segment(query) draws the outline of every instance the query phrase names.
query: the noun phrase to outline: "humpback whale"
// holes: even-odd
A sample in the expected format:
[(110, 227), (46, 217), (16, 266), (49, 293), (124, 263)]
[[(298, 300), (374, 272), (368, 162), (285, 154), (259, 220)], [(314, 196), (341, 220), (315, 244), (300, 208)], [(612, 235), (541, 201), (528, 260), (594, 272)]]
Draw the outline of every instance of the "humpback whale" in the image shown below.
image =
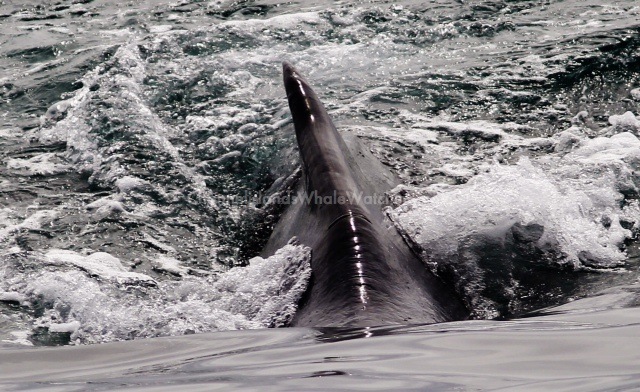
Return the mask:
[(404, 241), (389, 219), (385, 219), (381, 203), (373, 203), (399, 182), (392, 174), (351, 136), (348, 144), (336, 129), (324, 106), (308, 83), (291, 64), (283, 62), (283, 79), (303, 168), (303, 177), (299, 185), (297, 202), (284, 212), (276, 225), (263, 253), (270, 255), (295, 235), (299, 242), (311, 248), (311, 281), (291, 322), (292, 326), (330, 327), (345, 326), (359, 327), (400, 324), (433, 323), (467, 318), (468, 312), (454, 292), (430, 272)]

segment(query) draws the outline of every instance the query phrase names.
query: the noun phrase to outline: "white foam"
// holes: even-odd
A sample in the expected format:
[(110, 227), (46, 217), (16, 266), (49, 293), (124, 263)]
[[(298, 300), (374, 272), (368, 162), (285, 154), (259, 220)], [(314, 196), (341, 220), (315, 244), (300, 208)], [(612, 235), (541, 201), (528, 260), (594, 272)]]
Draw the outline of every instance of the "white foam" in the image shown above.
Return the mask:
[[(43, 153), (27, 159), (17, 158), (11, 158), (7, 160), (7, 168), (18, 171), (24, 171), (26, 175), (47, 175), (63, 173), (69, 171), (71, 167), (64, 163), (59, 163), (61, 160), (57, 153)], [(23, 174), (19, 172), (16, 174)]]
[(305, 13), (301, 13), (281, 15), (266, 19), (251, 19), (227, 21), (223, 23), (216, 25), (217, 28), (223, 30), (231, 28), (236, 29), (241, 29), (243, 35), (249, 33), (253, 33), (262, 29), (268, 28), (289, 29), (294, 28), (302, 24), (317, 25), (315, 24), (326, 23), (326, 21), (321, 18), (317, 12), (307, 12)]
[(190, 269), (186, 267), (182, 266), (180, 261), (172, 257), (164, 256), (160, 256), (154, 259), (153, 268), (156, 270), (170, 273), (179, 276), (187, 275), (190, 271)]
[(632, 112), (628, 111), (621, 115), (613, 115), (609, 117), (608, 122), (612, 125), (614, 129), (618, 129), (634, 131), (637, 133), (640, 133), (640, 120), (638, 120)]
[(5, 301), (16, 302), (21, 304), (25, 304), (28, 303), (27, 298), (25, 295), (17, 292), (8, 292), (0, 291), (0, 301)]
[[(0, 129), (0, 138), (7, 138), (7, 139), (11, 138), (11, 139), (19, 137), (23, 134), (22, 130), (18, 128), (13, 128), (9, 126), (5, 125)], [(0, 78), (0, 84), (2, 84), (2, 78)]]
[(98, 252), (85, 256), (81, 255), (76, 252), (68, 250), (53, 249), (48, 251), (45, 255), (44, 261), (48, 264), (55, 265), (67, 265), (74, 266), (94, 276), (121, 284), (140, 284), (157, 285), (153, 279), (146, 275), (129, 271), (124, 267), (119, 259), (105, 252)]
[(120, 178), (115, 181), (115, 185), (119, 192), (126, 194), (139, 189), (145, 188), (149, 184), (143, 180), (136, 177), (130, 176), (125, 176)]
[(441, 121), (433, 121), (429, 122), (416, 123), (416, 126), (434, 130), (443, 131), (449, 134), (454, 135), (459, 137), (464, 136), (470, 136), (488, 140), (497, 140), (509, 135), (505, 133), (503, 126), (498, 126), (497, 124), (485, 121), (472, 121), (463, 123), (459, 122)]
[(76, 321), (71, 321), (73, 322), (63, 323), (53, 323), (48, 326), (48, 330), (51, 332), (58, 333), (71, 333), (75, 332), (79, 329), (81, 325), (80, 322)]
[(424, 147), (429, 147), (429, 144), (438, 143), (437, 132), (427, 129), (422, 129), (421, 124), (414, 124), (411, 129), (399, 128), (369, 127), (365, 127), (369, 130), (374, 130), (379, 135), (390, 140), (402, 143), (411, 142)]
[[(623, 260), (624, 256), (615, 245), (609, 242), (609, 232), (583, 212), (588, 208), (589, 198), (576, 190), (562, 190), (552, 178), (523, 158), (516, 166), (495, 165), (490, 172), (476, 176), (469, 183), (439, 194), (431, 198), (423, 197), (410, 201), (393, 211), (392, 216), (402, 230), (423, 248), (438, 256), (433, 258), (438, 262), (454, 259), (460, 243), (469, 236), (483, 231), (497, 238), (504, 237), (515, 223), (526, 225), (534, 223), (544, 226), (544, 233), (537, 246), (552, 245), (557, 241), (566, 258), (563, 262), (581, 268), (579, 253), (587, 250), (603, 266), (616, 266)], [(608, 200), (612, 205), (617, 200)]]
[[(0, 241), (4, 241), (8, 239), (11, 234), (21, 229), (37, 230), (42, 228), (45, 223), (49, 223), (58, 215), (58, 211), (54, 210), (40, 210), (35, 212), (26, 218), (20, 223), (15, 223), (18, 219), (16, 215), (15, 217), (12, 210), (4, 209), (0, 211), (0, 218), (10, 218), (8, 219), (2, 219), (2, 223), (0, 223)], [(7, 225), (2, 228), (1, 224)]]
[[(51, 250), (38, 262), (47, 265), (28, 276), (1, 270), (2, 280), (0, 284), (20, 289), (17, 295), (11, 294), (11, 298), (33, 300), (49, 304), (43, 315), (34, 320), (34, 327), (46, 328), (52, 332), (71, 333), (72, 343), (95, 343), (143, 337), (178, 335), (188, 333), (265, 327), (285, 325), (293, 315), (298, 301), (306, 288), (310, 275), (310, 249), (301, 246), (287, 245), (268, 259), (256, 258), (246, 268), (235, 268), (219, 276), (212, 275), (200, 276), (185, 275), (178, 281), (171, 280), (161, 281), (153, 286), (148, 285), (150, 278), (144, 275), (126, 271), (120, 260), (108, 254), (99, 252), (86, 256), (71, 251)], [(105, 281), (123, 282), (127, 285), (104, 285)], [(65, 266), (81, 269), (61, 269)], [(23, 341), (28, 342), (26, 334)]]
[(584, 140), (581, 144), (580, 148), (574, 151), (567, 159), (574, 157), (584, 163), (604, 163), (623, 159), (626, 157), (636, 157), (640, 152), (640, 140), (633, 134), (625, 131), (624, 133), (616, 134), (610, 137), (601, 137)]
[(177, 254), (177, 250), (171, 246), (164, 243), (158, 240), (149, 234), (145, 232), (142, 232), (142, 241), (148, 243), (154, 247), (161, 250), (166, 253), (169, 254)]
[(106, 196), (90, 203), (86, 205), (86, 209), (95, 213), (95, 214), (107, 216), (116, 213), (122, 213), (127, 211), (121, 201), (112, 199), (112, 196)]
[(40, 118), (41, 125), (45, 125), (51, 123), (53, 123), (62, 119), (67, 115), (67, 111), (73, 106), (75, 100), (64, 100), (55, 103), (49, 107), (45, 114)]
[[(170, 138), (178, 138), (183, 136), (181, 128), (169, 126), (150, 108), (144, 94), (144, 79), (148, 74), (136, 43), (131, 43), (120, 46), (112, 58), (116, 64), (110, 72), (104, 72), (99, 68), (85, 75), (83, 82), (84, 86), (71, 99), (67, 100), (67, 116), (53, 125), (43, 127), (37, 132), (42, 142), (63, 141), (67, 143), (67, 155), (78, 171), (91, 173), (105, 182), (119, 184), (128, 190), (135, 186), (126, 166), (121, 164), (113, 155), (112, 149), (98, 146), (94, 134), (92, 110), (90, 106), (95, 94), (102, 94), (99, 99), (111, 102), (133, 123), (129, 125), (143, 140), (139, 141), (148, 148), (161, 151), (163, 155), (172, 161), (172, 167), (179, 171), (193, 186), (192, 194), (198, 197), (200, 202), (212, 210), (216, 209), (211, 193), (206, 186), (204, 177), (183, 161), (179, 149), (171, 143)], [(92, 92), (91, 86), (100, 85), (102, 89)]]
[(173, 25), (152, 25), (154, 26), (149, 26), (149, 29), (150, 33), (156, 34), (169, 32), (173, 29)]
[(468, 179), (475, 175), (475, 173), (468, 163), (464, 163), (460, 164), (446, 164), (433, 170), (445, 175), (453, 178), (464, 179)]
[(57, 33), (64, 34), (72, 36), (76, 34), (71, 30), (69, 28), (63, 27), (52, 27), (48, 29), (50, 30), (49, 31)]
[(583, 139), (577, 134), (573, 132), (572, 133), (573, 129), (569, 129), (558, 133), (553, 136), (556, 142), (554, 148), (555, 152), (569, 152), (581, 144)]
[(281, 326), (286, 324), (294, 315), (298, 301), (306, 289), (311, 272), (310, 267), (310, 249), (302, 246), (287, 245), (277, 251), (275, 255), (267, 259), (256, 257), (250, 260), (250, 266), (245, 268), (235, 268), (220, 277), (214, 286), (215, 290), (233, 295), (224, 296), (217, 302), (219, 306), (235, 314), (242, 314), (264, 326)]
[[(399, 187), (391, 191), (391, 195), (402, 195), (407, 202), (387, 211), (399, 230), (421, 249), (424, 260), (431, 268), (454, 276), (454, 282), (477, 317), (495, 317), (500, 314), (492, 299), (482, 297), (487, 284), (492, 284), (482, 257), (492, 257), (488, 249), (504, 246), (504, 258), (512, 251), (535, 252), (534, 262), (547, 264), (551, 268), (616, 271), (627, 262), (623, 246), (640, 226), (640, 206), (636, 199), (640, 192), (640, 178), (636, 174), (640, 164), (640, 141), (633, 131), (635, 117), (629, 114), (613, 118), (611, 128), (602, 131), (603, 136), (597, 137), (577, 124), (551, 138), (525, 138), (507, 133), (489, 143), (482, 143), (470, 155), (459, 155), (456, 151), (459, 141), (442, 142), (442, 133), (463, 137), (450, 131), (448, 124), (438, 131), (438, 143), (430, 146), (426, 151), (429, 155), (438, 154), (436, 162), (445, 162), (442, 166), (429, 169), (429, 173), (440, 173), (450, 177), (469, 178), (468, 183), (459, 185), (434, 184), (426, 187)], [(521, 282), (501, 282), (502, 295), (514, 296)], [(485, 261), (492, 264), (517, 260)], [(500, 132), (489, 132), (485, 136), (500, 135)], [(463, 123), (455, 129), (466, 129)]]
[(11, 331), (10, 334), (13, 338), (14, 339), (10, 339), (2, 340), (2, 342), (16, 344), (26, 346), (33, 346), (33, 343), (29, 340), (30, 332), (31, 331)]

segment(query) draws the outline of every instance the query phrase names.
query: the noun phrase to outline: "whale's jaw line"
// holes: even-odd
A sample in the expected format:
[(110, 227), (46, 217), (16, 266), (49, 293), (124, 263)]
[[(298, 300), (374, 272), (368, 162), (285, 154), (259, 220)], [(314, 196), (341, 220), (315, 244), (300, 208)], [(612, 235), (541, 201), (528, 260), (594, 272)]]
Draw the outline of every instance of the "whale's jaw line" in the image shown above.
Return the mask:
[(285, 62), (283, 66), (283, 79), (296, 134), (305, 179), (304, 190), (308, 202), (284, 218), (277, 225), (290, 225), (294, 229), (287, 232), (297, 235), (302, 243), (312, 248), (312, 281), (292, 323), (299, 326), (365, 326), (440, 322), (466, 317), (466, 311), (454, 294), (430, 273), (404, 242), (391, 223), (385, 220), (379, 204), (365, 204), (362, 195), (379, 198), (393, 185), (393, 176), (377, 172), (385, 171), (378, 162), (375, 170), (370, 172), (373, 160), (368, 157), (370, 165), (359, 164), (333, 123), (324, 106), (308, 83), (292, 65)]

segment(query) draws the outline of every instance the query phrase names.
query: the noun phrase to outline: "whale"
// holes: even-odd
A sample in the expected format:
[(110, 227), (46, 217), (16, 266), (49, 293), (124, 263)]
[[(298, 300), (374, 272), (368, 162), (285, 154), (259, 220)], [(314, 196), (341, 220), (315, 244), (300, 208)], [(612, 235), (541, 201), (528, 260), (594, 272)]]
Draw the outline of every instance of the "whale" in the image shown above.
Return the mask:
[(386, 193), (400, 181), (361, 144), (355, 135), (337, 130), (325, 107), (304, 77), (289, 62), (283, 62), (283, 80), (297, 142), (302, 171), (297, 190), (297, 202), (288, 207), (277, 222), (263, 252), (267, 257), (295, 237), (295, 241), (311, 248), (311, 279), (290, 322), (290, 326), (319, 327), (359, 327), (435, 323), (468, 318), (469, 313), (455, 291), (430, 272), (385, 214)]

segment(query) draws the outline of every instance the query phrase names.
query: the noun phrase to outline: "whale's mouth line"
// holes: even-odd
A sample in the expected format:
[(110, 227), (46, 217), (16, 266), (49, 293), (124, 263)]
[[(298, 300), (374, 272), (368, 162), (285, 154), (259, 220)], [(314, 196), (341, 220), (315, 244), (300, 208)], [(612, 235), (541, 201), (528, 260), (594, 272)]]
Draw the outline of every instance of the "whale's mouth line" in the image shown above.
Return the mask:
[(339, 222), (344, 219), (351, 219), (360, 218), (366, 221), (371, 224), (372, 224), (371, 220), (365, 215), (361, 213), (355, 213), (352, 211), (350, 211), (346, 213), (339, 216), (333, 220), (327, 228), (327, 230), (329, 230)]

